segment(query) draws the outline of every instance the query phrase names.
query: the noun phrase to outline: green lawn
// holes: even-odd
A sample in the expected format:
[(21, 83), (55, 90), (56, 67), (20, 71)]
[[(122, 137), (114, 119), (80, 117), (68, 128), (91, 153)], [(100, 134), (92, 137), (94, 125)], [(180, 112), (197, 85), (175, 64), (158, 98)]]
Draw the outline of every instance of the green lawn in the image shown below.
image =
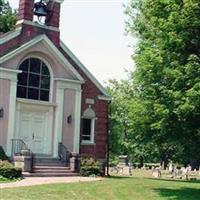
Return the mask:
[(68, 200), (66, 199), (75, 200), (200, 200), (200, 181), (191, 182), (171, 180), (161, 180), (153, 179), (145, 177), (134, 177), (130, 178), (112, 177), (113, 178), (108, 178), (102, 181), (86, 183), (59, 184), (46, 185), (29, 187), (9, 189), (1, 189), (0, 194), (0, 200)]
[[(0, 176), (0, 183), (9, 182), (13, 181), (15, 180), (11, 180)], [(1, 199), (0, 198), (0, 200), (1, 200)]]

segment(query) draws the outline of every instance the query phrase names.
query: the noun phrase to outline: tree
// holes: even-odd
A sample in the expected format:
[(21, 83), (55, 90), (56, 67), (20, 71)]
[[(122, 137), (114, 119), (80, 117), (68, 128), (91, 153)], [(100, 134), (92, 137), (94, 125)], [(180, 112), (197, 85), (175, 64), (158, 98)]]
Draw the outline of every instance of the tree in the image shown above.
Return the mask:
[(128, 115), (129, 111), (127, 106), (132, 100), (133, 92), (131, 87), (128, 86), (130, 86), (130, 82), (126, 81), (125, 80), (120, 82), (116, 80), (110, 80), (108, 86), (108, 90), (111, 95), (113, 99), (111, 104), (110, 107), (110, 149), (113, 155), (118, 155), (127, 154), (128, 152), (128, 132), (130, 129), (128, 126), (128, 120), (129, 122)]
[[(198, 147), (200, 143), (200, 22), (199, 18), (200, 14), (200, 4), (199, 0), (132, 0), (126, 11), (129, 17), (127, 25), (128, 31), (139, 38), (139, 42), (138, 47), (133, 58), (136, 66), (135, 71), (132, 73), (138, 105), (143, 112), (143, 116), (138, 120), (134, 113), (132, 117), (136, 119), (137, 123), (133, 122), (133, 130), (137, 125), (138, 137), (142, 139), (142, 143), (145, 144), (146, 149), (153, 145), (153, 151), (157, 151), (157, 155), (165, 165), (171, 159), (186, 162), (190, 159), (200, 163), (200, 148)], [(134, 137), (136, 137), (137, 133), (135, 132)]]
[(124, 155), (122, 154), (128, 155), (131, 160), (135, 162), (140, 162), (140, 165), (143, 166), (143, 161), (150, 162), (155, 161), (153, 162), (158, 162), (159, 159), (155, 159), (155, 155), (156, 149), (152, 152), (152, 145), (154, 144), (149, 144), (147, 149), (146, 143), (143, 140), (143, 135), (141, 131), (141, 124), (143, 124), (143, 129), (148, 126), (147, 119), (147, 113), (144, 107), (138, 99), (135, 92), (136, 90), (132, 78), (131, 79), (119, 81), (115, 80), (110, 80), (108, 86), (108, 90), (112, 97), (112, 101), (110, 105), (110, 145), (111, 157), (115, 156)]
[(8, 2), (9, 1), (1, 0), (0, 1), (0, 33), (5, 33), (13, 29), (14, 29), (14, 28), (16, 21), (16, 11), (13, 11)]

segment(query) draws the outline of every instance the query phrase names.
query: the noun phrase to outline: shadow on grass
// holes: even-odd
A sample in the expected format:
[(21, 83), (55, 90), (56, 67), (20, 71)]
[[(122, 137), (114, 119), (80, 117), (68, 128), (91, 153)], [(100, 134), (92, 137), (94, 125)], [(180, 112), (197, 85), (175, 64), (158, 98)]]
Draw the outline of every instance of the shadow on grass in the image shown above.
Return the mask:
[(165, 199), (176, 200), (199, 200), (200, 198), (200, 189), (189, 188), (173, 189), (163, 188), (160, 188), (153, 190), (160, 195), (162, 197), (167, 198)]
[(200, 180), (187, 180), (177, 179), (173, 179), (165, 178), (167, 179), (163, 178), (158, 178), (160, 179), (152, 178), (145, 178), (148, 179), (159, 181), (174, 182), (181, 183), (179, 182), (184, 183), (200, 183)]
[(130, 179), (134, 177), (130, 176), (116, 176), (118, 175), (114, 176), (110, 175), (111, 176), (107, 176), (106, 178), (113, 179)]

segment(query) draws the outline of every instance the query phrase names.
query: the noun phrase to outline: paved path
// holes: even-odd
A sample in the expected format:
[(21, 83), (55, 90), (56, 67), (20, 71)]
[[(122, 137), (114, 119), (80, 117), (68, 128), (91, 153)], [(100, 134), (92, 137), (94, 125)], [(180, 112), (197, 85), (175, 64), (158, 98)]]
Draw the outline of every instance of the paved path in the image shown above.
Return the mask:
[(8, 188), (21, 187), (30, 186), (46, 184), (63, 183), (69, 183), (82, 182), (99, 181), (103, 180), (103, 178), (99, 178), (85, 177), (29, 177), (22, 180), (14, 182), (8, 183), (0, 183), (0, 189), (4, 188)]

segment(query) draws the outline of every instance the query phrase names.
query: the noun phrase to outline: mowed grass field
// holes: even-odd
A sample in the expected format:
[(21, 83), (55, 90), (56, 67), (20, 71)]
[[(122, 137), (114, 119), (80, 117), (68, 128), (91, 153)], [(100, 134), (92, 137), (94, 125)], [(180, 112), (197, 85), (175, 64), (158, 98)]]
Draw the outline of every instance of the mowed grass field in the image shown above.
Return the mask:
[(116, 177), (106, 178), (101, 181), (85, 183), (58, 184), (44, 185), (38, 186), (26, 187), (7, 189), (0, 189), (0, 200), (69, 200), (67, 199), (74, 200), (200, 200), (200, 181), (192, 181), (157, 179), (153, 179), (149, 177), (136, 174), (135, 176), (131, 177)]

